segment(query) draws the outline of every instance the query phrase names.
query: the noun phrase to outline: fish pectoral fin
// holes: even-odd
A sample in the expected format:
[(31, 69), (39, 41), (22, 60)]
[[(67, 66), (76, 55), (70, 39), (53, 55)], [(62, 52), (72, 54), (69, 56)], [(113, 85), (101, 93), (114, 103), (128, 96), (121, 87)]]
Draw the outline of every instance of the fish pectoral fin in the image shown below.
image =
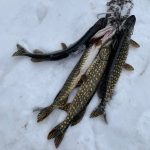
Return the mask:
[(134, 67), (132, 65), (125, 63), (123, 66), (124, 69), (128, 71), (134, 71)]
[(67, 49), (68, 48), (66, 44), (64, 43), (60, 43), (63, 50)]
[(132, 47), (139, 48), (140, 46), (137, 42), (132, 39), (130, 40), (130, 44)]
[(71, 123), (71, 126), (73, 126), (79, 123), (83, 118), (86, 111), (86, 108), (83, 109), (83, 110), (76, 115), (73, 119)]
[(69, 106), (70, 108), (71, 103), (66, 103), (65, 105), (59, 106), (57, 107), (60, 109), (64, 111), (68, 112)]
[(83, 74), (78, 82), (76, 87), (82, 86), (80, 85), (87, 80), (87, 77), (85, 73), (84, 76)]
[[(40, 62), (44, 61), (42, 60), (44, 59), (36, 58), (31, 58), (31, 61), (35, 63)], [(33, 54), (43, 54), (43, 52), (37, 49), (35, 49), (34, 51), (33, 49)]]
[(57, 149), (58, 147), (62, 141), (64, 137), (66, 131), (69, 126), (69, 124), (67, 124), (64, 122), (63, 122), (59, 124), (54, 128), (53, 128), (49, 134), (48, 133), (47, 139), (51, 139), (54, 138), (54, 142)]
[(44, 61), (44, 59), (36, 58), (31, 58), (31, 61), (35, 63)]

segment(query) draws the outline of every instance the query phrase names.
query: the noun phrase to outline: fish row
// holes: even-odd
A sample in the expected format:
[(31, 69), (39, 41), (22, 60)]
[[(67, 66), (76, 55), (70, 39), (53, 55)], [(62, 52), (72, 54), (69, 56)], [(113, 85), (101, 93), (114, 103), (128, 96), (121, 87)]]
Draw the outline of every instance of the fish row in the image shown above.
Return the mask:
[[(92, 113), (90, 117), (96, 117), (100, 115), (104, 116), (106, 122), (107, 122), (105, 110), (106, 105), (113, 95), (113, 91), (118, 80), (123, 67), (129, 70), (133, 70), (133, 67), (128, 64), (125, 64), (129, 48), (130, 43), (138, 48), (138, 44), (131, 40), (131, 35), (136, 21), (135, 16), (129, 16), (123, 24), (121, 29), (117, 32), (112, 26), (106, 26), (106, 20), (103, 18), (98, 21), (98, 25), (100, 30), (96, 33), (95, 27), (90, 29), (83, 37), (70, 48), (68, 48), (63, 44), (64, 49), (57, 53), (57, 59), (61, 59), (69, 56), (70, 52), (66, 54), (66, 50), (67, 51), (73, 47), (81, 47), (85, 46), (84, 51), (79, 61), (70, 74), (68, 78), (63, 86), (55, 98), (53, 103), (46, 107), (41, 109), (36, 121), (40, 122), (45, 118), (55, 109), (61, 109), (66, 111), (67, 115), (63, 122), (62, 122), (54, 128), (52, 130), (48, 135), (48, 139), (54, 138), (55, 145), (58, 147), (62, 140), (68, 127), (74, 125), (75, 125), (81, 121), (85, 113), (87, 107), (97, 90), (98, 95), (101, 100), (100, 104), (95, 109)], [(37, 50), (32, 53), (29, 52), (24, 48), (20, 45), (17, 45), (18, 51), (14, 53), (14, 56), (26, 56), (31, 57), (34, 62), (38, 61), (49, 60), (57, 60), (55, 59), (51, 59), (51, 55), (56, 56), (54, 53), (44, 54), (41, 51)], [(71, 93), (76, 87), (78, 91), (72, 102), (68, 104), (68, 98)]]

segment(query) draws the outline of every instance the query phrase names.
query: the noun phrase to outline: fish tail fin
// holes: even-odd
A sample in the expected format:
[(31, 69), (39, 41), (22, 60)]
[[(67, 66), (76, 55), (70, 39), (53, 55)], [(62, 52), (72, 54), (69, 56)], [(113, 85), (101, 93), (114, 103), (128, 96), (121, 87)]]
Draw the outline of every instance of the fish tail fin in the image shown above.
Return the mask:
[(99, 106), (93, 111), (92, 112), (90, 116), (90, 118), (94, 118), (99, 116), (103, 116), (105, 123), (108, 123), (105, 111), (104, 107), (102, 107), (101, 105)]
[(54, 128), (52, 129), (50, 133), (49, 133), (47, 138), (50, 139), (55, 138), (54, 141), (56, 148), (58, 148), (58, 147), (62, 141), (64, 137), (66, 131), (69, 126), (69, 124), (66, 124), (63, 122), (59, 124)]
[(99, 105), (98, 106), (95, 110), (93, 110), (90, 116), (90, 118), (94, 118), (104, 114), (105, 113), (105, 109), (104, 108), (101, 104)]
[(102, 115), (101, 110), (100, 111), (97, 107), (94, 111), (93, 110), (90, 116), (90, 118), (94, 118), (99, 116)]
[(52, 105), (49, 106), (44, 108), (40, 110), (40, 111), (37, 117), (37, 122), (41, 122), (42, 121), (54, 110), (54, 106)]
[(16, 45), (17, 49), (17, 51), (11, 56), (23, 56), (27, 53), (29, 53), (24, 47), (19, 44)]

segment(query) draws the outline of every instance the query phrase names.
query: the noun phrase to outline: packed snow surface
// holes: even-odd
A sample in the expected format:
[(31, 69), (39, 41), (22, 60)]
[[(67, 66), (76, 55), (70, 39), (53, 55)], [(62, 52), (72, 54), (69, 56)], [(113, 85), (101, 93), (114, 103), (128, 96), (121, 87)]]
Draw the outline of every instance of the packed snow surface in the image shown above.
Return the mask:
[[(73, 67), (77, 62), (80, 55), (54, 62), (50, 62), (32, 63), (29, 58), (21, 57), (11, 57), (15, 51), (17, 42), (21, 44), (30, 50), (37, 48), (46, 51), (54, 51), (61, 48), (58, 43), (65, 42), (69, 45), (78, 39), (96, 22), (98, 13), (106, 12), (106, 0), (24, 0), (0, 0), (0, 150), (54, 150), (55, 148), (53, 140), (48, 141), (47, 136), (48, 132), (61, 121), (65, 118), (66, 113), (56, 109), (49, 117), (39, 124), (36, 121), (37, 113), (33, 113), (33, 109), (38, 106), (44, 107), (51, 103), (65, 81)], [(108, 125), (100, 117), (93, 119), (88, 118), (91, 112), (99, 102), (97, 95), (95, 95), (90, 104), (82, 121), (77, 125), (73, 127), (69, 127), (61, 144), (58, 150), (146, 150), (150, 150), (150, 48), (150, 0), (134, 0), (135, 5), (131, 13), (136, 16), (137, 20), (132, 38), (136, 40), (142, 46), (137, 49), (131, 47), (128, 57), (127, 62), (134, 66), (135, 70), (130, 72), (123, 70), (118, 83), (115, 89), (115, 93), (107, 108)]]

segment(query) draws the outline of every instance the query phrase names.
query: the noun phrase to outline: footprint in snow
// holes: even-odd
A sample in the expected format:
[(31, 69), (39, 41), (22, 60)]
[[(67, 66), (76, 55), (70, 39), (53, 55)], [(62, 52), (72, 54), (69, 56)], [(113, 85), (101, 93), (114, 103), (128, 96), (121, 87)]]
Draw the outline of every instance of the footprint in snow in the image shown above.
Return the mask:
[(48, 6), (47, 5), (43, 3), (39, 3), (37, 7), (36, 13), (39, 23), (42, 23), (46, 16), (47, 16), (48, 12)]
[(149, 142), (150, 138), (150, 133), (149, 135), (150, 127), (150, 111), (147, 111), (143, 113), (139, 120), (137, 130), (138, 128), (138, 132), (143, 139), (147, 142)]

